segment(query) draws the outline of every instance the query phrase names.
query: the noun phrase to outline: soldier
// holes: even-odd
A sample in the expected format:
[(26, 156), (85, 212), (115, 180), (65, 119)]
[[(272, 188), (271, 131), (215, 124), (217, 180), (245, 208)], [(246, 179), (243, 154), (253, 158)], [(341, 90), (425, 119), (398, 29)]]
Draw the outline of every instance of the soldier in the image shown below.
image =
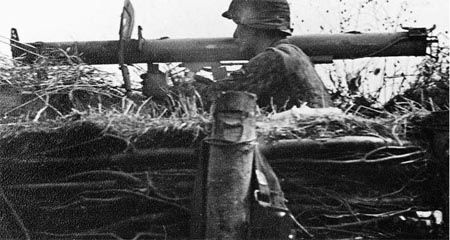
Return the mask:
[(279, 109), (283, 107), (289, 108), (306, 102), (311, 107), (328, 107), (333, 105), (330, 96), (308, 57), (303, 51), (296, 46), (289, 43), (287, 38), (292, 32), (290, 25), (290, 7), (286, 0), (232, 0), (228, 10), (221, 15), (232, 20), (238, 25), (233, 36), (239, 45), (242, 52), (254, 57), (240, 70), (231, 74), (230, 78), (225, 81), (219, 81), (214, 88), (218, 90), (229, 90), (246, 91), (254, 93), (258, 96), (258, 103), (259, 107), (275, 106)]

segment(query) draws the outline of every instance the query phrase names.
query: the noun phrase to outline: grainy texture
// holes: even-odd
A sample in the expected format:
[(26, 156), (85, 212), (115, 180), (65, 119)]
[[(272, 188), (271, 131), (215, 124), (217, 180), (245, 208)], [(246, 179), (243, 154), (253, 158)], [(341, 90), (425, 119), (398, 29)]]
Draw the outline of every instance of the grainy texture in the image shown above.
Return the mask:
[(208, 141), (210, 148), (206, 186), (206, 218), (205, 239), (247, 239), (248, 233), (248, 226), (250, 219), (250, 205), (249, 198), (254, 154), (252, 142), (256, 139), (255, 125), (256, 97), (248, 93), (238, 92), (229, 92), (220, 96), (217, 101), (214, 116), (214, 121), (212, 133)]

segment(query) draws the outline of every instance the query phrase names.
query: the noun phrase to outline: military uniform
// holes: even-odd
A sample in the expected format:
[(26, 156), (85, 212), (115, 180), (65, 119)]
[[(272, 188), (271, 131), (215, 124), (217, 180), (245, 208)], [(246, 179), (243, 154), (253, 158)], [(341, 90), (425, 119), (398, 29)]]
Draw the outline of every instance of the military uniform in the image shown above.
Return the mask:
[(285, 106), (289, 108), (295, 105), (299, 105), (306, 102), (311, 107), (328, 107), (333, 105), (330, 96), (325, 87), (310, 61), (303, 51), (296, 46), (289, 43), (288, 40), (282, 40), (275, 43), (270, 47), (250, 60), (247, 65), (240, 70), (231, 74), (230, 79), (222, 82), (218, 82), (215, 89), (220, 90), (229, 90), (246, 91), (254, 93), (258, 96), (258, 105), (262, 107), (274, 104), (279, 108)]
[[(259, 106), (271, 106), (271, 102), (279, 107), (285, 106), (289, 107), (307, 101), (311, 107), (326, 107), (332, 104), (329, 96), (308, 57), (297, 47), (291, 44), (284, 37), (291, 34), (289, 5), (286, 0), (233, 0), (229, 8), (222, 16), (234, 20), (238, 25), (234, 36), (240, 44), (241, 50), (255, 50), (251, 53), (256, 55), (239, 71), (232, 73), (228, 79), (214, 83), (210, 88), (214, 91), (223, 91), (230, 90), (251, 92), (257, 94)], [(286, 205), (286, 200), (279, 181), (275, 173), (256, 144), (254, 151), (253, 167), (250, 193), (248, 197), (250, 204), (248, 224), (248, 239), (293, 239), (300, 229), (310, 237), (312, 236), (300, 225)], [(197, 186), (205, 186), (200, 179), (203, 174), (197, 180)], [(247, 142), (248, 146), (255, 144), (255, 142)], [(258, 28), (263, 31), (253, 31)], [(207, 191), (203, 187), (200, 191)], [(236, 143), (224, 143), (232, 145)], [(203, 167), (204, 161), (200, 161)]]
[[(239, 71), (231, 74), (230, 78), (225, 81), (219, 82), (213, 88), (217, 90), (229, 90), (246, 91), (254, 93), (258, 96), (258, 105), (262, 107), (275, 105), (279, 109), (284, 106), (288, 108), (307, 102), (310, 107), (327, 107), (332, 106), (331, 98), (324, 85), (314, 68), (309, 58), (301, 49), (294, 45), (290, 44), (288, 39), (283, 39), (273, 43), (264, 51), (259, 53), (254, 57)], [(233, 0), (230, 5), (228, 10), (221, 15), (224, 17), (233, 20), (236, 24), (247, 26), (254, 29), (278, 31), (285, 36), (291, 35), (292, 29), (290, 26), (290, 10), (289, 5), (286, 0)]]

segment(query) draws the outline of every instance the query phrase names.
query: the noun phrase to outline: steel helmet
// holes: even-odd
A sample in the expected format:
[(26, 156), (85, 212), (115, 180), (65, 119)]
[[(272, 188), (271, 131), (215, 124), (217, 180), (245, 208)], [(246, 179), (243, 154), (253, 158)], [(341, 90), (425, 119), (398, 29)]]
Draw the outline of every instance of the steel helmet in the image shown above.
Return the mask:
[(291, 36), (292, 30), (290, 20), (290, 8), (287, 0), (233, 0), (230, 5), (228, 10), (222, 14), (223, 17), (231, 19), (238, 24), (242, 24), (259, 29), (271, 29), (278, 30)]

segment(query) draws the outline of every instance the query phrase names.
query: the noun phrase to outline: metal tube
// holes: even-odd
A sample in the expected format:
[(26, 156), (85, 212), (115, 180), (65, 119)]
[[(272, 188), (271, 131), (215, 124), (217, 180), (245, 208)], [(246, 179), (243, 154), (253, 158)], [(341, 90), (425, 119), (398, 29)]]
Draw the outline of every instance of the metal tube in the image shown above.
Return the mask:
[[(422, 56), (426, 54), (426, 49), (428, 45), (427, 34), (412, 35), (408, 32), (398, 32), (394, 33), (354, 33), (332, 34), (315, 34), (289, 37), (289, 41), (303, 50), (315, 63), (328, 62), (334, 59), (350, 59), (368, 57), (395, 56)], [(140, 44), (138, 40), (130, 40), (125, 49), (125, 63), (192, 62), (215, 62), (229, 60), (249, 60), (251, 56), (242, 55), (239, 51), (238, 47), (233, 38), (205, 38), (201, 39), (179, 39), (143, 40)], [(44, 50), (48, 48), (59, 48), (71, 52), (83, 53), (81, 57), (88, 64), (118, 64), (117, 54), (119, 45), (117, 41), (88, 41), (86, 42), (39, 42), (30, 44)]]

